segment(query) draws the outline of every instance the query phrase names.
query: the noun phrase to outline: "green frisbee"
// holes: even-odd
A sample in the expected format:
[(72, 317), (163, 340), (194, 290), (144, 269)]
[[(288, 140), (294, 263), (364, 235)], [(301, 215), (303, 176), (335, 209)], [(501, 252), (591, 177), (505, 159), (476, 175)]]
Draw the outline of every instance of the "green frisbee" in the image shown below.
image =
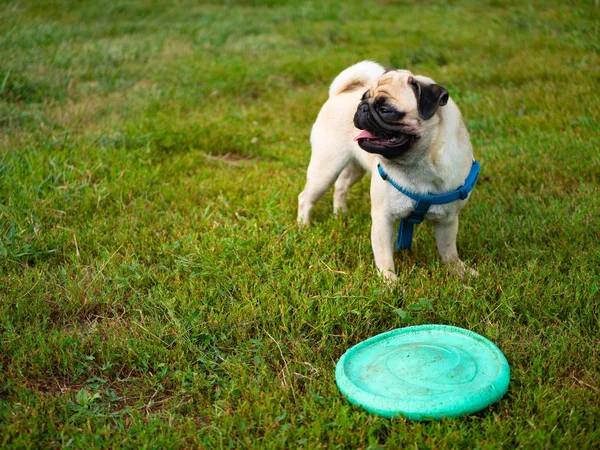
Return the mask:
[(341, 357), (336, 367), (336, 382), (342, 394), (352, 403), (360, 406), (372, 413), (387, 417), (403, 416), (411, 420), (433, 420), (455, 417), (477, 412), (498, 401), (507, 392), (510, 376), (509, 365), (503, 353), (489, 340), (473, 332), (457, 327), (441, 325), (423, 325), (397, 329), (372, 337), (352, 347)]

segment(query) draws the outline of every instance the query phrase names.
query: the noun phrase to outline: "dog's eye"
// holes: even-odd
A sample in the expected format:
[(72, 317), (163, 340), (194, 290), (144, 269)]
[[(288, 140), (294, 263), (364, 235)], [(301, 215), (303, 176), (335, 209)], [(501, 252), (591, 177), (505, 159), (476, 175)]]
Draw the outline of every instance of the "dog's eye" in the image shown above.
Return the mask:
[(382, 119), (387, 122), (394, 122), (400, 120), (406, 113), (399, 111), (392, 107), (385, 106), (385, 104), (382, 104), (377, 107), (377, 110)]
[(396, 110), (388, 107), (384, 104), (382, 104), (377, 107), (378, 112), (382, 115), (394, 115), (396, 112)]

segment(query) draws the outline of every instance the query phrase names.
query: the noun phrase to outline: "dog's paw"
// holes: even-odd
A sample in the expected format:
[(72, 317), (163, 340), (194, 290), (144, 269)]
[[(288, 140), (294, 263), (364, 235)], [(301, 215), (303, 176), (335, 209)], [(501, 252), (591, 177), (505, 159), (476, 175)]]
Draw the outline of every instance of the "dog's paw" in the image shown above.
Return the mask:
[(347, 214), (348, 212), (348, 208), (346, 204), (342, 204), (344, 205), (334, 205), (333, 210), (334, 215), (340, 217), (338, 216), (343, 216)]
[(297, 223), (300, 228), (304, 228), (308, 226), (310, 223), (310, 221), (308, 217), (303, 217), (305, 216), (298, 215), (297, 219)]
[(380, 269), (379, 272), (380, 276), (384, 279), (385, 283), (389, 285), (395, 284), (397, 282), (398, 278), (394, 271), (390, 270), (384, 270)]
[(461, 261), (459, 260), (449, 266), (449, 269), (451, 273), (461, 278), (461, 279), (468, 275), (474, 277), (478, 277), (479, 275), (478, 271), (474, 268), (468, 267)]

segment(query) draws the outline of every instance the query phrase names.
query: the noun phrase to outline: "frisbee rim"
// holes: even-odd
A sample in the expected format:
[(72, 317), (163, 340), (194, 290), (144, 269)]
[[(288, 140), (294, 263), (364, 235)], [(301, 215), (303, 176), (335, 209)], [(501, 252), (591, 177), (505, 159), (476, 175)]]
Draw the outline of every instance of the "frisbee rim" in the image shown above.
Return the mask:
[[(401, 416), (411, 420), (436, 420), (471, 414), (479, 411), (498, 401), (507, 392), (510, 379), (510, 367), (504, 354), (492, 341), (472, 331), (462, 328), (449, 325), (429, 324), (399, 328), (382, 333), (358, 343), (347, 350), (339, 360), (336, 366), (336, 383), (341, 392), (351, 403), (359, 406), (372, 413), (389, 418)], [(460, 334), (477, 342), (478, 348), (494, 356), (498, 363), (499, 367), (497, 375), (486, 387), (464, 392), (461, 396), (461, 401), (451, 401), (450, 406), (428, 408), (424, 406), (415, 408), (403, 403), (401, 398), (394, 399), (366, 391), (353, 382), (346, 372), (346, 365), (356, 353), (365, 348), (400, 334), (415, 334), (434, 331), (439, 332), (441, 337), (445, 334)], [(428, 403), (426, 396), (418, 401), (413, 403)], [(435, 400), (430, 402), (436, 404)]]

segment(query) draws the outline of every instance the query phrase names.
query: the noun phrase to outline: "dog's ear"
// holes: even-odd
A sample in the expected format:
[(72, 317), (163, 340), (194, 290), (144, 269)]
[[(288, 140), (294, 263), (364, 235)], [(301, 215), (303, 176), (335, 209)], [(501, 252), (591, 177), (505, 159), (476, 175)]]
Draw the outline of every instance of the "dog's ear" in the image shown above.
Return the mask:
[(414, 77), (410, 77), (408, 82), (412, 87), (416, 97), (418, 106), (418, 112), (421, 119), (428, 120), (434, 115), (439, 107), (447, 104), (449, 97), (448, 91), (440, 85), (433, 83), (427, 84), (415, 79)]

